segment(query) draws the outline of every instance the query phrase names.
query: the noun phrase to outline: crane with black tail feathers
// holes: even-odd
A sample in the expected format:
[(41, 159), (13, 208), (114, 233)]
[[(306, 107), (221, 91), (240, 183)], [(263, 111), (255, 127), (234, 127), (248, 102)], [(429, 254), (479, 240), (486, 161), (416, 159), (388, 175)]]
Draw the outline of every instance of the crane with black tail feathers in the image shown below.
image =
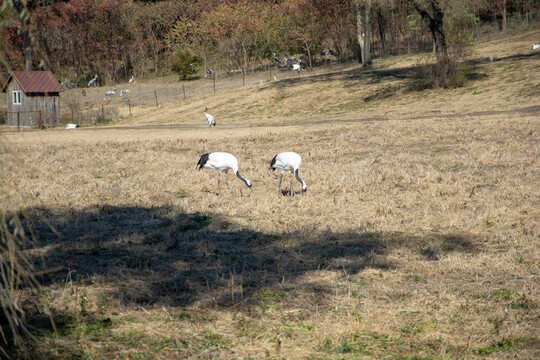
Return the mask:
[(290, 193), (291, 197), (294, 197), (293, 186), (293, 173), (296, 178), (302, 185), (302, 195), (307, 191), (307, 185), (299, 176), (298, 170), (301, 163), (301, 159), (300, 155), (295, 152), (283, 152), (276, 155), (272, 160), (269, 167), (273, 170), (278, 169), (281, 171), (281, 176), (279, 182), (278, 190), (278, 194), (281, 194), (281, 186), (283, 175), (286, 171), (291, 171), (290, 186)]
[(215, 152), (202, 155), (197, 165), (199, 167), (199, 171), (203, 168), (207, 168), (218, 171), (218, 191), (217, 195), (220, 196), (220, 176), (221, 172), (225, 171), (225, 182), (230, 191), (230, 188), (228, 182), (228, 171), (230, 170), (240, 179), (245, 183), (248, 188), (252, 189), (252, 183), (248, 179), (241, 176), (238, 171), (238, 162), (237, 158), (233, 155), (228, 153), (222, 152)]

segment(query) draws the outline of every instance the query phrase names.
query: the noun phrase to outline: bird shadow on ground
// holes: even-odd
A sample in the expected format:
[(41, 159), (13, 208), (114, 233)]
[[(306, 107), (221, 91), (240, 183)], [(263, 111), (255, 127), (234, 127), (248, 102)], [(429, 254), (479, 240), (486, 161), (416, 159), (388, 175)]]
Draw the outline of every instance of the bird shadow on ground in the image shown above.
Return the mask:
[[(230, 307), (241, 300), (231, 296), (231, 281), (242, 281), (242, 302), (257, 301), (257, 293), (285, 280), (291, 283), (301, 282), (304, 275), (321, 270), (337, 270), (355, 274), (367, 268), (384, 269), (400, 268), (400, 264), (389, 260), (392, 252), (401, 248), (412, 249), (421, 259), (437, 261), (440, 256), (449, 252), (475, 253), (481, 249), (481, 239), (466, 235), (438, 235), (419, 237), (398, 232), (385, 234), (362, 231), (337, 232), (314, 229), (265, 233), (226, 221), (218, 214), (185, 213), (181, 208), (171, 205), (156, 207), (94, 205), (80, 210), (49, 208), (24, 209), (20, 215), (38, 236), (38, 246), (29, 250), (29, 256), (40, 269), (58, 269), (46, 274), (41, 279), (44, 286), (65, 284), (67, 279), (85, 279), (85, 284), (103, 283), (107, 296), (113, 297), (128, 305), (157, 306), (184, 306), (196, 303), (203, 307)], [(317, 285), (318, 292), (331, 294), (331, 290)]]

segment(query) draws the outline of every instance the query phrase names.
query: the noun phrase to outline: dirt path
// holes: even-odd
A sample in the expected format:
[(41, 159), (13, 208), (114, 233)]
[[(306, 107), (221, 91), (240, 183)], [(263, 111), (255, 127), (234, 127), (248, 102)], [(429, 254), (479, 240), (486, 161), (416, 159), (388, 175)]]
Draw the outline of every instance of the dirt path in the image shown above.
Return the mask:
[[(436, 118), (441, 119), (450, 119), (464, 117), (478, 117), (505, 114), (531, 114), (538, 113), (540, 116), (540, 104), (528, 107), (520, 108), (509, 110), (502, 110), (482, 111), (463, 113), (443, 114), (439, 111), (435, 110), (432, 115), (416, 116), (417, 117), (390, 118), (381, 116), (342, 120), (330, 120), (326, 119), (320, 120), (286, 122), (278, 123), (270, 123), (266, 122), (246, 124), (220, 124), (218, 128), (238, 128), (261, 127), (279, 127), (309, 125), (324, 125), (352, 123), (368, 123), (393, 120), (415, 120), (432, 119)], [(171, 124), (169, 125), (138, 125), (116, 126), (85, 127), (77, 129), (77, 131), (130, 130), (169, 129), (190, 130), (207, 128), (207, 124)], [(6, 128), (1, 130), (4, 133), (18, 132), (16, 128)], [(57, 129), (63, 130), (61, 127)]]
[[(354, 119), (342, 120), (315, 120), (304, 122), (264, 123), (238, 124), (227, 124), (219, 125), (220, 128), (235, 128), (258, 127), (266, 127), (275, 126), (280, 127), (289, 126), (312, 125), (338, 124), (342, 123), (369, 122), (395, 120), (417, 120), (437, 118), (442, 119), (450, 119), (464, 117), (478, 117), (505, 114), (525, 114), (540, 113), (540, 105), (533, 106), (508, 110), (501, 110), (483, 111), (463, 113), (445, 114), (435, 111), (433, 115), (391, 119), (387, 117), (375, 117)], [(174, 124), (170, 125), (139, 125), (119, 126), (97, 127), (80, 128), (79, 130), (129, 130), (162, 129), (178, 129), (189, 130), (206, 128), (207, 124)]]

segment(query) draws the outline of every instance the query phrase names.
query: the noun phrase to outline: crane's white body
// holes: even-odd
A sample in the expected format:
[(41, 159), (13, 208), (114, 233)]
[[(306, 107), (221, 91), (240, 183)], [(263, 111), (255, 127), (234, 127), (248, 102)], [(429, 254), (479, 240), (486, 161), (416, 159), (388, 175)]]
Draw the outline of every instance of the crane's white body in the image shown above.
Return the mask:
[(104, 101), (111, 100), (113, 95), (116, 93), (113, 91), (108, 91), (106, 92), (105, 93)]
[(281, 193), (281, 186), (283, 174), (287, 171), (291, 171), (291, 185), (290, 192), (291, 196), (295, 196), (294, 195), (292, 187), (293, 177), (293, 173), (302, 186), (302, 194), (307, 190), (307, 185), (299, 176), (298, 170), (300, 166), (302, 161), (300, 155), (295, 152), (283, 152), (276, 155), (272, 160), (270, 166), (273, 170), (276, 169), (280, 170), (281, 174), (278, 189), (278, 193)]
[(71, 89), (75, 87), (76, 85), (76, 84), (72, 82), (67, 78), (65, 78), (63, 82), (60, 84), (63, 88), (67, 89)]
[(66, 125), (66, 129), (75, 129), (79, 127), (79, 125), (71, 123), (69, 123)]
[(127, 96), (130, 92), (130, 90), (128, 89), (122, 89), (120, 93), (120, 97), (123, 97), (121, 96), (125, 95)]
[(96, 82), (98, 77), (98, 75), (95, 75), (95, 77), (89, 81), (88, 86), (88, 87), (93, 86), (91, 85), (97, 86)]
[(535, 50), (540, 49), (540, 44), (532, 44), (532, 50)]
[(205, 116), (208, 122), (210, 128), (212, 125), (216, 126), (215, 117), (207, 113), (207, 107), (205, 107)]
[(135, 82), (134, 81), (135, 79), (133, 75), (132, 75), (130, 79), (129, 78), (129, 83)]
[(302, 72), (302, 69), (300, 65), (301, 64), (294, 64), (293, 63), (292, 68), (291, 70), (293, 71), (297, 71), (299, 73), (301, 70)]
[(229, 153), (223, 152), (208, 153), (208, 159), (202, 165), (202, 167), (211, 169), (219, 172), (226, 171), (230, 169), (235, 173), (239, 170), (237, 158), (233, 155)]
[(239, 178), (245, 183), (248, 188), (252, 187), (250, 180), (241, 176), (238, 171), (238, 162), (237, 158), (233, 155), (228, 153), (222, 152), (215, 152), (202, 155), (197, 165), (199, 167), (199, 171), (203, 168), (207, 168), (218, 171), (218, 195), (220, 195), (220, 173), (225, 171), (226, 179), (226, 186), (230, 189), (228, 182), (228, 171), (231, 170)]

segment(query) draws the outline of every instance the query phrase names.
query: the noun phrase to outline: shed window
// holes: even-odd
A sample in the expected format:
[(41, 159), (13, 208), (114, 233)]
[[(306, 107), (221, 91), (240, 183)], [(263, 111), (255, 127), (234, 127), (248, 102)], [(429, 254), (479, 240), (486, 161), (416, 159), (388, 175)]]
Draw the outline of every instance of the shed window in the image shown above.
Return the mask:
[(13, 91), (13, 104), (16, 105), (21, 105), (22, 103), (21, 91)]

